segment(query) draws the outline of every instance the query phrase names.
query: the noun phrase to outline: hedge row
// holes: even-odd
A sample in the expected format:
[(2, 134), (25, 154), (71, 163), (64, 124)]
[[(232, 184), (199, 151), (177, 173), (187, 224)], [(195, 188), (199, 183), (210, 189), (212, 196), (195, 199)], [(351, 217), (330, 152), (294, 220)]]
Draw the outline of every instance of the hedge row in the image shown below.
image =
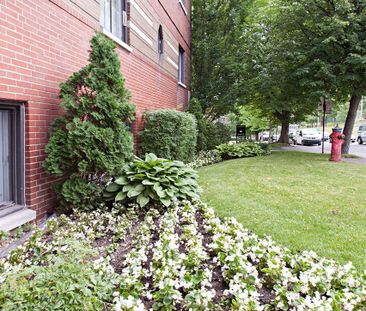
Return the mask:
[(141, 154), (155, 153), (160, 158), (164, 158), (172, 160), (179, 160), (187, 163), (192, 161), (195, 153), (197, 141), (197, 130), (196, 121), (193, 115), (186, 113), (173, 110), (158, 110), (156, 111), (151, 111), (146, 113), (144, 123), (144, 131), (140, 132), (140, 145), (139, 145)]

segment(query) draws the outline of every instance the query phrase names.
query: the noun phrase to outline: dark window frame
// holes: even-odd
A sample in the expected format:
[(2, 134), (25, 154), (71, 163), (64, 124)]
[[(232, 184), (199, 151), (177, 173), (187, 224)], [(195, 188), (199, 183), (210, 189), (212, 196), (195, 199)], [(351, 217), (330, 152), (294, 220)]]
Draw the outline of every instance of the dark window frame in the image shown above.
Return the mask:
[(179, 44), (179, 49), (178, 66), (178, 82), (184, 84), (185, 75), (184, 71), (185, 67), (185, 51)]
[[(121, 32), (121, 36), (116, 35), (116, 32), (114, 28), (113, 30), (114, 18), (112, 0), (110, 0), (109, 5), (109, 12), (106, 12), (106, 2), (107, 1), (103, 0), (103, 5), (104, 11), (101, 13), (105, 16), (103, 16), (103, 23), (102, 27), (107, 31), (120, 40), (125, 43), (128, 44), (129, 39), (128, 34), (128, 19), (129, 21), (128, 12), (128, 1), (126, 0), (117, 0), (121, 2), (120, 3), (119, 5), (121, 9), (121, 25), (118, 25), (121, 27), (120, 32)], [(106, 18), (106, 14), (108, 14), (109, 25), (107, 25)]]
[(24, 161), (25, 157), (24, 152), (24, 104), (20, 103), (16, 103), (4, 101), (0, 101), (0, 110), (5, 110), (11, 113), (10, 125), (11, 145), (11, 178), (12, 198), (14, 203), (18, 205), (25, 205), (25, 191), (24, 193), (25, 185), (25, 172)]
[(162, 56), (164, 53), (164, 37), (162, 25), (159, 26), (158, 35), (158, 52), (159, 56)]

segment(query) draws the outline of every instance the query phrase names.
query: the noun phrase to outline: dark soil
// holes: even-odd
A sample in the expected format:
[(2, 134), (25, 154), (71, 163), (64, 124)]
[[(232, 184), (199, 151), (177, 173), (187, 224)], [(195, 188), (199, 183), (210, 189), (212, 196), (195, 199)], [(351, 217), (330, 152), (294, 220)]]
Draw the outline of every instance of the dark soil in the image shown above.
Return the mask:
[(215, 263), (214, 264), (213, 260), (217, 255), (208, 247), (213, 241), (211, 235), (205, 231), (203, 224), (204, 223), (202, 214), (198, 211), (196, 214), (196, 219), (198, 224), (198, 228), (199, 232), (203, 235), (203, 245), (206, 251), (210, 257), (207, 263), (211, 268), (213, 272), (212, 279), (212, 287), (216, 293), (215, 297), (213, 298), (213, 302), (215, 305), (221, 302), (224, 295), (224, 291), (229, 288), (227, 283), (226, 283), (222, 274), (222, 267), (219, 262)]
[(140, 226), (139, 223), (135, 223), (130, 231), (125, 238), (118, 247), (112, 258), (111, 263), (111, 264), (115, 271), (116, 272), (120, 274), (122, 272), (124, 261), (126, 257), (127, 254), (131, 251), (133, 247), (133, 243), (132, 242), (136, 239), (135, 234), (138, 230)]
[[(208, 267), (213, 272), (212, 277), (212, 287), (215, 291), (215, 296), (213, 299), (214, 310), (220, 310), (222, 311), (229, 310), (225, 302), (229, 303), (232, 297), (224, 296), (224, 291), (228, 289), (228, 285), (225, 281), (222, 272), (222, 265), (218, 262), (213, 261), (217, 254), (208, 246), (213, 242), (211, 234), (205, 231), (204, 226), (204, 219), (201, 212), (196, 212), (196, 218), (198, 225), (198, 231), (203, 235), (203, 246), (209, 256), (209, 259), (202, 263), (202, 267)], [(138, 238), (136, 234), (143, 219), (143, 215), (141, 215), (140, 219), (134, 224), (131, 230), (127, 235), (125, 239), (121, 242), (113, 256), (111, 263), (117, 273), (121, 273), (124, 266), (124, 261), (127, 254), (133, 249), (133, 241)], [(144, 265), (144, 269), (150, 271), (154, 250), (154, 244), (160, 239), (160, 217), (153, 220), (156, 228), (152, 233), (152, 237), (149, 243), (150, 247), (147, 255), (147, 259)], [(275, 297), (271, 289), (263, 285), (262, 288), (257, 289), (260, 295), (259, 301), (263, 305), (272, 303)], [(107, 236), (96, 240), (95, 239), (94, 246), (102, 248), (110, 244), (110, 237)], [(146, 287), (152, 290), (151, 286), (153, 282), (152, 276), (146, 276), (142, 278), (142, 283), (149, 285)], [(150, 300), (145, 297), (141, 297), (145, 307), (148, 310), (152, 308), (154, 301)], [(186, 253), (190, 251), (185, 242), (181, 239), (179, 247), (180, 253)], [(181, 226), (185, 223), (178, 223), (174, 230), (180, 237), (183, 233)], [(176, 310), (180, 310), (184, 307), (180, 305), (176, 305)], [(261, 272), (258, 276), (262, 279)], [(186, 294), (182, 291), (183, 296)]]
[(260, 303), (263, 304), (270, 304), (274, 301), (275, 297), (275, 295), (272, 290), (263, 285), (262, 288), (257, 288), (257, 290), (260, 295)]
[[(144, 269), (145, 269), (150, 272), (151, 264), (153, 257), (154, 247), (155, 243), (159, 240), (160, 236), (160, 220), (155, 218), (154, 222), (156, 229), (153, 233), (152, 237), (149, 244), (150, 245), (152, 246), (149, 250), (147, 257), (147, 261), (144, 264)], [(149, 300), (145, 297), (144, 296), (142, 300), (144, 304), (146, 309), (149, 310), (151, 309), (155, 301)], [(149, 288), (152, 283), (153, 285), (153, 281), (151, 276), (146, 276), (142, 279), (144, 284), (149, 284)]]

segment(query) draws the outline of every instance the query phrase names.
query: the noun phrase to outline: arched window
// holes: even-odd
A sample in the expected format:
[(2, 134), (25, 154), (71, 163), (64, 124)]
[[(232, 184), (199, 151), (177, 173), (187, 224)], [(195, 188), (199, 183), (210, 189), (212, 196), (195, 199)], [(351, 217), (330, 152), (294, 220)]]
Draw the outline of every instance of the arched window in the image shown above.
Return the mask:
[(163, 31), (161, 24), (159, 27), (158, 36), (158, 54), (161, 55), (164, 53), (164, 48)]

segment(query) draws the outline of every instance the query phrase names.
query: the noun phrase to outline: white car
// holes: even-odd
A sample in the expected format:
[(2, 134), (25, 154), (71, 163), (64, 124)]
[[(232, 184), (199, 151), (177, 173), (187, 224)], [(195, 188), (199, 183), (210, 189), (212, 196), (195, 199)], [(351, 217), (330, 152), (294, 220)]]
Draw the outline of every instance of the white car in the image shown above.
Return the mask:
[(265, 142), (265, 141), (269, 141), (269, 133), (267, 132), (263, 132), (260, 136), (260, 141)]
[(362, 144), (366, 142), (366, 124), (362, 124), (364, 125), (360, 125), (357, 136), (357, 142), (360, 144)]
[(295, 145), (301, 144), (299, 145), (321, 145), (322, 137), (319, 130), (315, 128), (309, 128), (305, 129), (301, 129), (297, 130), (294, 136), (293, 140)]
[(356, 136), (352, 134), (351, 138), (351, 142), (354, 143), (356, 142)]
[[(330, 134), (328, 132), (324, 132), (324, 141), (329, 141), (330, 137), (329, 138)], [(322, 138), (322, 134), (321, 132), (321, 136)]]

